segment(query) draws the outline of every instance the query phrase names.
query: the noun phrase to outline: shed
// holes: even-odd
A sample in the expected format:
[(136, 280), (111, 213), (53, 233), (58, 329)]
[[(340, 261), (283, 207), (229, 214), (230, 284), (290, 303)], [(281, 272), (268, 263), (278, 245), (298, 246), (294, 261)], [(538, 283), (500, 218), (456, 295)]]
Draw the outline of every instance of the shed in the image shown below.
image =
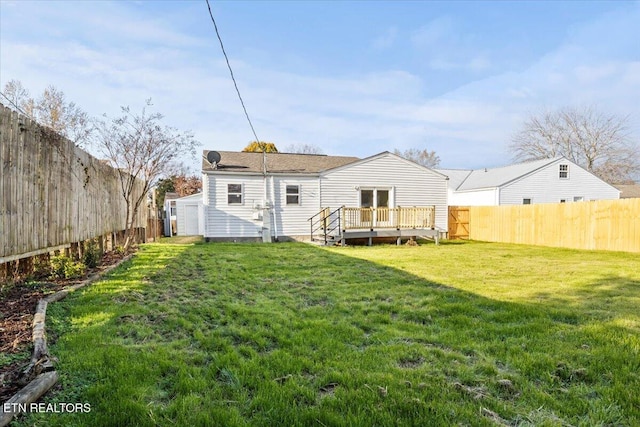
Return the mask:
[(177, 236), (183, 236), (197, 235), (204, 236), (204, 216), (203, 193), (198, 193), (176, 199), (175, 198), (176, 212)]

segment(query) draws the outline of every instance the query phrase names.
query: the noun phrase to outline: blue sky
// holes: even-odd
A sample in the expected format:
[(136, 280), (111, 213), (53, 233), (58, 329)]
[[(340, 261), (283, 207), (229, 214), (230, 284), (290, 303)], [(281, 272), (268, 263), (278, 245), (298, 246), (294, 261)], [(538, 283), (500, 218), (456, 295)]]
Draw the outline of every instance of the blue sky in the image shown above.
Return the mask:
[[(400, 2), (369, 1), (351, 2), (273, 2), (211, 1), (212, 8), (242, 94), (259, 138), (282, 148), (293, 143), (320, 146), (326, 154), (365, 156), (392, 149), (425, 148), (438, 152), (443, 168), (477, 168), (504, 165), (511, 162), (507, 147), (514, 132), (530, 114), (561, 107), (594, 105), (604, 112), (628, 115), (634, 139), (640, 140), (640, 2), (548, 2)], [(0, 0), (0, 85), (17, 78), (35, 96), (52, 83), (92, 116), (116, 115), (123, 104), (139, 109), (149, 97), (170, 126), (192, 130), (204, 149), (240, 150), (254, 139), (236, 95), (204, 1), (24, 1)]]

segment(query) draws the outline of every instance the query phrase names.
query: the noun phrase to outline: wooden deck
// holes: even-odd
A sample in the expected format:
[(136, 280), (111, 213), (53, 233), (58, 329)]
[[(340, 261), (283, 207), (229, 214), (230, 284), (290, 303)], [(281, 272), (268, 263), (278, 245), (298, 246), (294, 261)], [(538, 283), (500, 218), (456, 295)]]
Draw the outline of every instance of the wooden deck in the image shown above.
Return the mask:
[[(435, 226), (435, 206), (413, 207), (379, 208), (368, 207), (364, 208), (346, 207), (344, 206), (333, 211), (327, 207), (310, 219), (312, 223), (312, 240), (324, 240), (325, 244), (330, 244), (338, 242), (344, 245), (349, 239), (368, 239), (369, 246), (373, 243), (373, 239), (380, 238), (395, 238), (398, 245), (403, 238), (416, 238), (420, 237), (433, 239), (438, 244), (441, 232)], [(319, 231), (318, 237), (314, 239), (314, 231)]]
[(396, 244), (400, 244), (402, 239), (410, 238), (415, 239), (419, 237), (433, 239), (439, 245), (440, 234), (440, 230), (430, 229), (413, 229), (393, 229), (353, 230), (343, 231), (340, 240), (343, 245), (350, 239), (368, 239), (368, 244), (372, 246), (374, 238), (396, 238)]

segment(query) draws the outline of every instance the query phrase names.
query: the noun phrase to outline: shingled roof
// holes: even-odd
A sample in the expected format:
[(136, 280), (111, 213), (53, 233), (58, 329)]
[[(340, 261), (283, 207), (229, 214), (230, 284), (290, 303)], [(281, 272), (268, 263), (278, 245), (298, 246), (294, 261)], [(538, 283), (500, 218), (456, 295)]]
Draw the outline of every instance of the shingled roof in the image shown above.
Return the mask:
[(640, 184), (620, 184), (618, 185), (614, 185), (617, 189), (621, 191), (620, 198), (640, 198)]
[(479, 189), (500, 187), (540, 169), (561, 159), (561, 157), (557, 157), (552, 159), (545, 159), (527, 162), (501, 167), (488, 169), (466, 170), (436, 169), (437, 171), (449, 177), (451, 188), (458, 191), (466, 191)]
[[(317, 174), (323, 171), (346, 165), (361, 160), (356, 157), (318, 155), (306, 154), (273, 153), (266, 153), (267, 173)], [(220, 162), (214, 165), (208, 162), (207, 155), (210, 150), (204, 150), (203, 155), (202, 168), (203, 172), (232, 172), (255, 173), (263, 173), (263, 153), (247, 152), (217, 151), (220, 155)]]

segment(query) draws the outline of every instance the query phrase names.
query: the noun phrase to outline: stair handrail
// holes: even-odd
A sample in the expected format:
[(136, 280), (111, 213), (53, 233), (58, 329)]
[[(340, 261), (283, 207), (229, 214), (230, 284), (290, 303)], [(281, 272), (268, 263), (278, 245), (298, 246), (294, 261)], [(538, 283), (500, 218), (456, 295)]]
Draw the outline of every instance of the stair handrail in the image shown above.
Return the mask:
[(312, 241), (317, 231), (322, 230), (322, 234), (325, 246), (328, 242), (328, 238), (336, 229), (340, 229), (341, 219), (340, 210), (341, 212), (342, 207), (338, 208), (331, 212), (329, 207), (323, 208), (317, 213), (307, 220), (310, 221), (310, 237)]

